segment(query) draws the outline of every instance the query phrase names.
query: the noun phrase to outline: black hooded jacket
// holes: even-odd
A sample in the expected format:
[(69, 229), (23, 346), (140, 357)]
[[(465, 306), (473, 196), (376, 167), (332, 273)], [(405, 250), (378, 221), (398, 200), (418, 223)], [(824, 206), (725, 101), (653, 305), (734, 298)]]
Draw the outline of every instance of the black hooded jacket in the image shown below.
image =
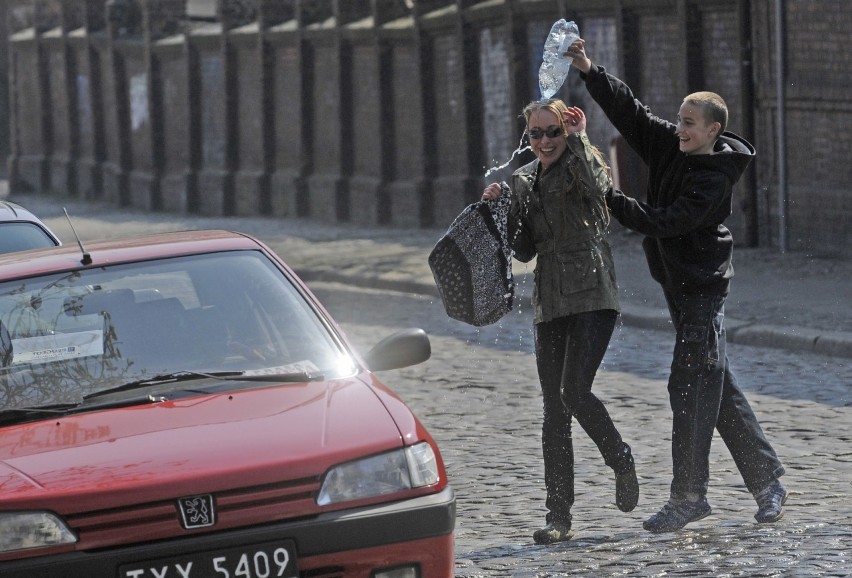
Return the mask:
[(621, 224), (646, 236), (643, 246), (652, 276), (668, 291), (726, 296), (733, 273), (732, 259), (733, 241), (730, 232), (722, 223), (732, 212), (732, 189), (756, 153), (753, 146), (741, 137), (726, 131), (718, 138), (712, 155), (687, 155), (679, 150), (679, 141), (675, 125), (654, 115), (634, 97), (628, 86), (594, 63), (588, 74), (581, 74), (591, 95), (630, 145), (648, 165), (647, 202), (641, 202), (614, 189), (607, 196), (607, 203), (612, 213)]

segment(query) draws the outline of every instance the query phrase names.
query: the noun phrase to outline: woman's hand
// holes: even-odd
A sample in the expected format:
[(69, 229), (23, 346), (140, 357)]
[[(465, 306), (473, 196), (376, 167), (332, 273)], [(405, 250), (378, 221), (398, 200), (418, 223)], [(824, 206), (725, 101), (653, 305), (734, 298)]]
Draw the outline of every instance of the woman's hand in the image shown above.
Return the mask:
[(482, 201), (490, 201), (498, 199), (501, 195), (502, 191), (501, 186), (497, 183), (492, 183), (484, 189), (482, 196)]
[(584, 112), (579, 107), (568, 107), (568, 110), (564, 114), (564, 120), (569, 134), (585, 131), (587, 123)]

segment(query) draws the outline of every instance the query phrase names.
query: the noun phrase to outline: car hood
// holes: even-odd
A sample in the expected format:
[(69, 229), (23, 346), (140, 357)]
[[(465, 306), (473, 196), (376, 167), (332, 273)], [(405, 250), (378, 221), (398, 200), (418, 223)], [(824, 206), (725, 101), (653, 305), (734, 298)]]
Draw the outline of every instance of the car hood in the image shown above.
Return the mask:
[(403, 445), (401, 432), (372, 387), (355, 378), (335, 381), (280, 385), (81, 414), (0, 429), (0, 503), (4, 509), (29, 508), (84, 511), (95, 506), (100, 509), (128, 502), (128, 495), (139, 502), (287, 481), (318, 479), (331, 465)]

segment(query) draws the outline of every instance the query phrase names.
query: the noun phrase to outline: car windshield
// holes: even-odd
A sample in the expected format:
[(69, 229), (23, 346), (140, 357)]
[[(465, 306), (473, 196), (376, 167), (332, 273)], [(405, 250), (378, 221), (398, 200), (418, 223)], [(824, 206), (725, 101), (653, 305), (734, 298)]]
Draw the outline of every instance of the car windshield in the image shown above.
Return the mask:
[(318, 313), (282, 271), (260, 251), (232, 251), (94, 268), (56, 275), (34, 277), (0, 283), (0, 411), (80, 402), (87, 396), (163, 376), (182, 373), (246, 375), (254, 386), (264, 374), (334, 378), (353, 374), (355, 364)]
[(46, 231), (34, 223), (24, 222), (5, 222), (0, 224), (0, 253), (4, 253), (20, 251), (37, 248), (56, 246), (56, 242), (50, 237)]

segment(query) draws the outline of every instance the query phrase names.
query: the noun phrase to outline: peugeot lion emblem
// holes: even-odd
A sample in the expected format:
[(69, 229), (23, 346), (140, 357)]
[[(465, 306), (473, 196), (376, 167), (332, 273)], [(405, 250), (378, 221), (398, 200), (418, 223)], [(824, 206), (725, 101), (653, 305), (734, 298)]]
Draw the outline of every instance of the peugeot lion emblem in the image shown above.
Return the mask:
[(178, 503), (182, 520), (182, 524), (185, 529), (193, 529), (213, 526), (216, 521), (213, 496), (209, 494), (179, 498)]

